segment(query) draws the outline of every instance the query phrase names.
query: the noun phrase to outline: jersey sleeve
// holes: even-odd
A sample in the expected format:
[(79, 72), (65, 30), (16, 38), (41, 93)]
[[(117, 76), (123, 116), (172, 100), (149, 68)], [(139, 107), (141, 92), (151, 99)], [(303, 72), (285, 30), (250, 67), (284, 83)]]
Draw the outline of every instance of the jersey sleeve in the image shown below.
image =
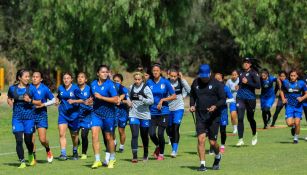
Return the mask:
[(83, 97), (80, 89), (78, 87), (74, 89), (74, 94), (77, 98), (78, 99), (82, 99)]
[(14, 87), (16, 86), (10, 86), (8, 92), (7, 96), (9, 97), (7, 98), (14, 98)]
[(196, 83), (197, 79), (195, 79), (192, 84), (191, 86), (190, 97), (190, 106), (195, 106), (196, 100)]
[(165, 83), (168, 93), (171, 95), (175, 94), (175, 93), (174, 89), (169, 81), (165, 81), (167, 82)]
[(219, 82), (217, 86), (218, 86), (217, 94), (218, 98), (218, 102), (216, 103), (216, 107), (220, 107), (226, 104), (226, 94), (224, 88), (224, 84), (220, 83)]
[(233, 96), (229, 87), (228, 86), (224, 86), (224, 91), (225, 89), (226, 96), (228, 99), (232, 99), (233, 97)]
[(115, 83), (111, 83), (108, 89), (108, 90), (110, 97), (113, 97), (118, 95), (116, 89), (115, 85), (113, 84)]
[(45, 89), (46, 93), (46, 97), (48, 100), (52, 100), (54, 97), (54, 96), (50, 89), (46, 87)]
[(40, 94), (39, 96), (37, 89), (33, 86), (28, 87), (30, 88), (31, 95), (34, 100), (41, 100)]

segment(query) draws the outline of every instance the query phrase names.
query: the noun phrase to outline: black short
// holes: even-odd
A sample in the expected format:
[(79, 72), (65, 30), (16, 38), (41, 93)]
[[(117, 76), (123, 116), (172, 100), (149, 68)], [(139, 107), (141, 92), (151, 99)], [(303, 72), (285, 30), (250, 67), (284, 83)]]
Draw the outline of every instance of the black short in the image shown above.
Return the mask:
[(204, 133), (208, 136), (209, 140), (217, 140), (220, 123), (220, 117), (216, 116), (211, 116), (210, 118), (206, 117), (203, 116), (206, 115), (205, 112), (201, 111), (196, 111), (196, 127), (197, 135), (204, 134)]
[(154, 115), (156, 116), (151, 116), (151, 124), (152, 126), (156, 126), (167, 127), (168, 125), (169, 116), (167, 115)]

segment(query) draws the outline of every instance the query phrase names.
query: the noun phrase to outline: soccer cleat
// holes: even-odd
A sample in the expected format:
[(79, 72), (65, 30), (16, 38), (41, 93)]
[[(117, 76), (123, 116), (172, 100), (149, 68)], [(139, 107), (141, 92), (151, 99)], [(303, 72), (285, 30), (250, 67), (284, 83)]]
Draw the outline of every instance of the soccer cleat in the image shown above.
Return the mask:
[(267, 129), (269, 127), (266, 125), (264, 125), (263, 129)]
[(138, 159), (133, 158), (131, 161), (133, 163), (138, 163)]
[(107, 167), (109, 162), (105, 160), (103, 163), (103, 166), (106, 167)]
[(257, 136), (258, 134), (257, 133), (253, 136), (252, 140), (252, 144), (254, 147), (257, 143)]
[(51, 163), (53, 160), (53, 155), (51, 151), (47, 152), (47, 159), (48, 163)]
[(291, 130), (291, 135), (294, 136), (295, 134), (295, 127), (292, 127)]
[(80, 159), (82, 160), (86, 160), (87, 159), (87, 155), (86, 154), (82, 154)]
[(226, 147), (222, 146), (220, 148), (220, 153), (224, 154), (225, 150), (225, 148)]
[(108, 164), (108, 168), (112, 169), (113, 168), (114, 168), (116, 161), (117, 160), (110, 160)]
[(119, 149), (119, 153), (123, 153), (124, 151), (124, 149), (120, 148)]
[(93, 169), (95, 169), (102, 166), (102, 165), (101, 161), (95, 161), (91, 167)]
[(237, 129), (234, 129), (233, 132), (233, 134), (237, 134)]
[(202, 163), (199, 168), (198, 167), (197, 171), (207, 171), (207, 169)]
[(29, 154), (28, 158), (29, 164), (30, 166), (34, 166), (36, 163), (36, 161), (33, 154)]
[(66, 161), (67, 160), (67, 156), (66, 155), (62, 155), (62, 154), (57, 158), (61, 161)]
[(156, 160), (160, 161), (164, 160), (164, 156), (160, 155), (159, 155)]
[(217, 158), (215, 158), (212, 168), (214, 170), (219, 170), (220, 168), (220, 162), (222, 158), (221, 154), (219, 159)]
[(158, 158), (160, 152), (160, 148), (158, 147), (157, 146), (153, 154), (154, 158)]
[(143, 161), (145, 164), (148, 160), (148, 157), (143, 157)]
[(172, 151), (171, 156), (172, 158), (176, 158), (177, 154), (175, 151)]
[(293, 144), (298, 144), (298, 140), (293, 140)]
[(21, 162), (20, 166), (17, 168), (21, 169), (26, 168), (26, 163), (25, 162)]
[(243, 139), (239, 139), (238, 144), (237, 142), (236, 146), (239, 147), (244, 145), (244, 143)]
[(78, 160), (79, 159), (78, 152), (74, 152), (73, 155), (72, 160)]
[(215, 154), (213, 149), (211, 148), (210, 147), (209, 154), (210, 155), (214, 155)]

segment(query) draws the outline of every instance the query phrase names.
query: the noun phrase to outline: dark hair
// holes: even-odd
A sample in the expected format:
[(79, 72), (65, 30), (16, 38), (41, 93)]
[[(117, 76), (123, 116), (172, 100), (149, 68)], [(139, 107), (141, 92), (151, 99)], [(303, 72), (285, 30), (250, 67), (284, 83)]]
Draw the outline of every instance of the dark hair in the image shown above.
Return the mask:
[(151, 68), (153, 69), (155, 67), (159, 67), (161, 70), (162, 68), (161, 64), (156, 62), (156, 63), (153, 64)]
[(33, 74), (35, 73), (39, 73), (42, 79), (42, 83), (47, 86), (50, 90), (54, 90), (55, 88), (51, 79), (49, 75), (49, 74), (46, 73), (46, 74), (39, 70), (35, 70), (34, 69)]
[(234, 71), (233, 69), (231, 73), (236, 72), (239, 76), (239, 71), (236, 69), (234, 69)]
[(297, 69), (293, 69), (289, 72), (289, 76), (290, 78), (290, 74), (294, 72), (299, 76), (299, 71)]
[(179, 69), (176, 67), (171, 67), (168, 71), (168, 73), (175, 72), (179, 75)]
[(64, 72), (62, 75), (63, 78), (65, 75), (69, 75), (72, 79), (73, 78), (73, 74), (70, 72)]
[(96, 72), (99, 73), (99, 72), (102, 68), (106, 68), (109, 72), (109, 66), (102, 64), (104, 65), (101, 65), (98, 67)]
[(265, 73), (265, 74), (269, 75), (269, 73), (268, 69), (264, 68), (261, 70), (261, 73)]
[(83, 74), (87, 80), (87, 78), (88, 78), (86, 74), (86, 73), (81, 71), (81, 72), (78, 73), (78, 77), (80, 74)]
[(282, 70), (281, 70), (279, 71), (278, 72), (279, 77), (281, 74), (284, 74), (286, 77), (287, 75), (286, 71)]
[(259, 69), (261, 69), (261, 66), (259, 64), (259, 60), (255, 58), (251, 58), (248, 57), (244, 58), (243, 62), (248, 61), (251, 65), (251, 69), (252, 69), (257, 72), (259, 72)]
[(19, 78), (21, 78), (24, 74), (25, 72), (29, 72), (29, 70), (25, 69), (19, 69), (16, 74), (16, 78), (14, 83), (15, 85), (19, 84)]
[(117, 74), (113, 75), (113, 81), (117, 76), (122, 82), (123, 80), (123, 75), (121, 74)]
[(215, 73), (215, 75), (220, 75), (224, 81), (224, 75), (222, 73), (218, 72), (219, 73)]

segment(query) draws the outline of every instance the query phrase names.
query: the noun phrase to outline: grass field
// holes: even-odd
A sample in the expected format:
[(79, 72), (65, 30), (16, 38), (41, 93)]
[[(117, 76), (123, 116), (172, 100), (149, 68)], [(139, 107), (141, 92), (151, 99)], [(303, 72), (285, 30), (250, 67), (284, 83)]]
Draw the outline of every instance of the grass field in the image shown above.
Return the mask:
[[(298, 145), (292, 145), (292, 138), (288, 128), (277, 128), (265, 130), (258, 130), (259, 143), (255, 146), (251, 146), (251, 134), (247, 120), (246, 121), (245, 138), (244, 138), (246, 146), (239, 148), (235, 147), (237, 140), (237, 136), (228, 136), (226, 150), (221, 163), (221, 170), (216, 171), (210, 170), (207, 172), (197, 172), (196, 169), (199, 165), (199, 162), (196, 150), (196, 137), (194, 137), (194, 127), (192, 118), (190, 114), (186, 112), (181, 129), (181, 137), (178, 157), (174, 159), (170, 158), (171, 147), (166, 144), (166, 159), (163, 161), (157, 161), (152, 159), (145, 163), (141, 161), (137, 164), (130, 163), (131, 157), (130, 140), (131, 142), (129, 125), (126, 129), (127, 135), (126, 149), (124, 153), (117, 153), (117, 163), (115, 169), (100, 168), (93, 171), (90, 167), (94, 159), (91, 144), (89, 146), (89, 159), (74, 161), (70, 160), (63, 162), (56, 160), (51, 164), (48, 164), (45, 159), (45, 152), (37, 141), (36, 144), (38, 149), (37, 153), (38, 163), (35, 167), (28, 167), (21, 170), (16, 168), (19, 164), (15, 150), (15, 142), (13, 134), (11, 132), (11, 110), (3, 102), (0, 106), (0, 174), (4, 174), (8, 175), (15, 174), (34, 174), (50, 175), (81, 174), (98, 174), (102, 175), (117, 174), (139, 175), (176, 174), (187, 174), (185, 175), (198, 174), (240, 174), (244, 175), (249, 174), (306, 174), (307, 154), (306, 155), (307, 143), (302, 138), (307, 135), (306, 128), (306, 123), (303, 119), (302, 126), (301, 139)], [(58, 156), (60, 152), (59, 147), (57, 127), (57, 112), (55, 107), (49, 108), (49, 126), (48, 135), (54, 156)], [(263, 127), (259, 109), (257, 110), (256, 117), (259, 128)], [(211, 167), (214, 157), (206, 155), (207, 159), (206, 164)], [(276, 125), (284, 125), (284, 119), (281, 115)], [(71, 154), (71, 142), (68, 138), (68, 154)], [(152, 142), (150, 144), (150, 153), (154, 150)], [(230, 125), (227, 130), (231, 133), (232, 129)], [(139, 158), (143, 155), (140, 147)]]

